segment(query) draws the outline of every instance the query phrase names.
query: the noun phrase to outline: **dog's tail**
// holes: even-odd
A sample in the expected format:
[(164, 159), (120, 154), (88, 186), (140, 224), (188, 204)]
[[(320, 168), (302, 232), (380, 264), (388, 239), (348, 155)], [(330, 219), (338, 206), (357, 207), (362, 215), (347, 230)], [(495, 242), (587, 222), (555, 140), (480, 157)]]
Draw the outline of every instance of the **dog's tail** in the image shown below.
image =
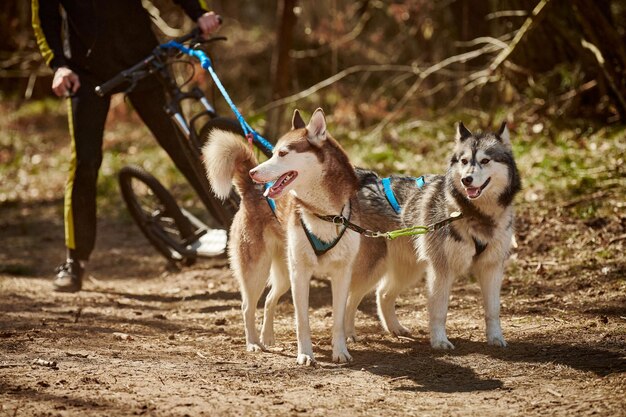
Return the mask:
[(213, 130), (210, 134), (207, 143), (202, 150), (203, 157), (208, 179), (214, 193), (221, 199), (225, 199), (229, 196), (231, 189), (231, 185), (234, 185), (238, 194), (242, 195), (245, 189), (251, 185), (252, 181), (248, 174), (251, 169), (259, 164), (254, 154), (241, 136), (231, 132), (220, 130)]

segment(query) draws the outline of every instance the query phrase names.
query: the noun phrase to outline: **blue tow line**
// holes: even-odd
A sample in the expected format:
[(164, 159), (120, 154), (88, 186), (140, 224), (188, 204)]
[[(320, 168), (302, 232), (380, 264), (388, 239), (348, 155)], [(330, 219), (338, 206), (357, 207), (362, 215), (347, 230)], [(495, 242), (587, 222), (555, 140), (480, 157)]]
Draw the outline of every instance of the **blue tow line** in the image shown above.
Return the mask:
[(209, 72), (215, 84), (237, 118), (246, 137), (251, 136), (254, 142), (272, 154), (273, 149), (273, 145), (252, 128), (250, 126), (245, 120), (231, 99), (214, 70), (210, 58), (202, 51), (189, 48), (176, 41), (171, 41), (159, 46), (162, 48), (173, 48), (177, 49), (183, 53), (199, 60), (201, 67)]
[[(215, 84), (228, 104), (238, 120), (241, 127), (246, 138), (251, 138), (257, 144), (267, 150), (271, 154), (273, 151), (273, 145), (252, 128), (246, 121), (233, 102), (214, 70), (210, 58), (202, 51), (189, 48), (176, 41), (170, 41), (159, 46), (164, 49), (171, 48), (177, 49), (188, 56), (196, 58), (200, 63), (201, 67), (209, 72)], [(276, 216), (276, 205), (273, 199), (266, 197), (267, 202), (274, 215)], [(273, 183), (265, 184), (265, 188), (270, 187)]]

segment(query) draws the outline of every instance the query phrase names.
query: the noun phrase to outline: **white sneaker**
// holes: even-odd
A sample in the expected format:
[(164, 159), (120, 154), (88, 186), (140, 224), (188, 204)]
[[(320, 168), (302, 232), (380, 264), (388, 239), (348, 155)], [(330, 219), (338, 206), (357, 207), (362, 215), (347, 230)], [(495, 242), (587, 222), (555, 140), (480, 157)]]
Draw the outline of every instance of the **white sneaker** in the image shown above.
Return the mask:
[(210, 229), (197, 240), (188, 245), (187, 248), (196, 252), (199, 256), (210, 257), (219, 255), (225, 253), (227, 242), (227, 231), (220, 229)]

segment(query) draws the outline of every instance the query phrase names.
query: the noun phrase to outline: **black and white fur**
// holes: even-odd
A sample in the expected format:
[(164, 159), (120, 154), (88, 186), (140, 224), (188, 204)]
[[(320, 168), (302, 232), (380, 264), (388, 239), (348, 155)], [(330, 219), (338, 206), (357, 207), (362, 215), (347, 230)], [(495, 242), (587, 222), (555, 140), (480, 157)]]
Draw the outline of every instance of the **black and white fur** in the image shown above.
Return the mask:
[(504, 263), (508, 256), (512, 238), (514, 221), (513, 199), (522, 186), (513, 156), (508, 128), (504, 122), (496, 133), (472, 133), (460, 122), (457, 127), (455, 147), (446, 175), (427, 175), (427, 185), (420, 190), (412, 186), (409, 192), (400, 193), (405, 201), (401, 215), (405, 226), (433, 224), (447, 218), (453, 211), (461, 211), (464, 217), (436, 231), (413, 239), (418, 265), (427, 268), (428, 309), (431, 346), (437, 349), (454, 349), (453, 344), (448, 339), (445, 326), (451, 287), (457, 277), (471, 275), (477, 279), (481, 287), (486, 326), (487, 342), (492, 345), (506, 346), (500, 323), (500, 292), (504, 269)]

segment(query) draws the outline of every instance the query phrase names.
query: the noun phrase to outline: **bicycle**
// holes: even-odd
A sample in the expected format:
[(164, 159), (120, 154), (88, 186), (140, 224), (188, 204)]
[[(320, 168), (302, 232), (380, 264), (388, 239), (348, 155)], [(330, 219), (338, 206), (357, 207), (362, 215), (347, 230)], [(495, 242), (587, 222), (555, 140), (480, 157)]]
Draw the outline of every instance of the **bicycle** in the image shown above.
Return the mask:
[[(208, 213), (221, 229), (213, 229), (188, 211), (180, 207), (170, 192), (152, 175), (139, 166), (125, 166), (120, 170), (118, 178), (123, 199), (132, 217), (151, 244), (172, 264), (192, 265), (200, 257), (210, 257), (222, 255), (226, 247), (228, 229), (238, 206), (238, 198), (234, 192), (226, 202), (219, 201), (212, 193), (201, 162), (201, 149), (211, 130), (216, 129), (231, 131), (244, 137), (250, 129), (232, 103), (220, 83), (218, 87), (233, 109), (239, 121), (219, 116), (202, 90), (195, 86), (185, 92), (172, 75), (170, 66), (174, 62), (179, 62), (180, 51), (168, 46), (171, 42), (155, 47), (152, 53), (135, 65), (121, 72), (95, 89), (97, 94), (103, 96), (128, 83), (125, 93), (132, 90), (140, 80), (148, 76), (156, 76), (165, 88), (167, 101), (164, 111), (176, 127), (177, 136), (185, 157), (202, 188), (201, 192), (196, 191)], [(219, 36), (206, 39), (200, 38), (198, 28), (174, 40), (174, 44), (196, 51), (203, 45), (227, 39)], [(200, 103), (202, 111), (187, 117), (181, 103), (186, 100), (192, 100)], [(257, 146), (267, 157), (271, 156), (271, 149), (266, 146)], [(209, 117), (207, 121), (198, 128), (199, 120)]]

